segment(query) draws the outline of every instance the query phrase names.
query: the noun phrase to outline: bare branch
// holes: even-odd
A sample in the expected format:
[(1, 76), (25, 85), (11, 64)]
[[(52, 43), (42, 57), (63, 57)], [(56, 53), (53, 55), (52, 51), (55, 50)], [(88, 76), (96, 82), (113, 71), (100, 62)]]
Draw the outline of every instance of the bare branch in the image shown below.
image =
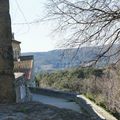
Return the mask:
[[(59, 23), (57, 28), (56, 31), (63, 32), (65, 33), (63, 46), (68, 48), (68, 46), (71, 48), (78, 48), (76, 52), (78, 52), (79, 48), (85, 46), (89, 44), (92, 46), (101, 46), (101, 47), (96, 57), (95, 61), (97, 62), (103, 57), (112, 57), (114, 53), (115, 55), (119, 53), (119, 49), (110, 53), (111, 50), (113, 49), (114, 45), (119, 46), (120, 42), (120, 33), (119, 35), (120, 29), (120, 23), (119, 25), (120, 17), (120, 1), (116, 0), (83, 0), (85, 1), (79, 0), (49, 0), (48, 15), (51, 19), (58, 18), (54, 20), (57, 22), (55, 23)], [(73, 57), (76, 55), (75, 53)]]

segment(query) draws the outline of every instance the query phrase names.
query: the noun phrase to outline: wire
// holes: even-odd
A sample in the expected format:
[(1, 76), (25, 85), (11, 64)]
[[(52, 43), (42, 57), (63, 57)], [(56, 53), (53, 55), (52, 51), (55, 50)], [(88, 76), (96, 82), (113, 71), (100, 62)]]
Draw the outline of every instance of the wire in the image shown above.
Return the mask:
[(17, 6), (23, 17), (26, 23), (27, 23), (27, 20), (19, 4), (17, 0), (15, 0)]
[(29, 24), (27, 25), (39, 23), (40, 21), (41, 20), (36, 20), (34, 21), (21, 23), (14, 23), (11, 25), (24, 25)]
[[(26, 24), (20, 24), (23, 25), (27, 25), (28, 26), (28, 30), (24, 33), (27, 33), (29, 31), (30, 27), (24, 14), (17, 0), (15, 0), (16, 4), (18, 9), (22, 15), (24, 19)], [(15, 23), (11, 24), (14, 25), (14, 24)]]

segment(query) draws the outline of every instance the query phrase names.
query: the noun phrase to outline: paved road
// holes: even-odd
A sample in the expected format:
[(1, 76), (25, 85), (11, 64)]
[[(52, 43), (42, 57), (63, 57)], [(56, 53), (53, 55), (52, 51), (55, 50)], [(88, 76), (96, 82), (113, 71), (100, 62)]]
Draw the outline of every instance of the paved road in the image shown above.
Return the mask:
[(32, 101), (40, 102), (46, 104), (52, 105), (57, 107), (60, 108), (70, 109), (78, 112), (81, 112), (79, 105), (74, 102), (70, 102), (70, 101), (64, 99), (58, 98), (47, 96), (35, 94), (32, 94)]
[[(32, 100), (38, 102), (40, 102), (46, 104), (55, 106), (59, 108), (63, 108), (72, 110), (77, 112), (82, 113), (81, 110), (80, 105), (76, 104), (75, 102), (71, 102), (65, 99), (52, 97), (51, 96), (47, 96), (38, 94), (32, 93)], [(80, 97), (80, 101), (82, 104), (82, 100), (83, 101), (86, 103), (81, 106), (86, 108), (87, 108), (87, 109), (92, 116), (94, 116), (93, 113), (94, 113), (96, 117), (94, 117), (100, 120), (118, 120), (115, 118), (103, 109), (100, 107), (96, 105), (92, 102), (83, 96), (81, 95), (77, 96)], [(98, 115), (99, 117), (97, 118)]]

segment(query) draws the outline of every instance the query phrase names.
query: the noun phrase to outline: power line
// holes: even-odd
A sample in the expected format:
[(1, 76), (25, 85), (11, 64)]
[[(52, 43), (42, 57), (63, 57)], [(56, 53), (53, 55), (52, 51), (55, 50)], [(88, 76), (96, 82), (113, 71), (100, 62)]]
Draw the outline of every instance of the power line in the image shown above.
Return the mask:
[(24, 19), (27, 24), (27, 20), (19, 4), (17, 0), (15, 0), (17, 6)]
[(28, 22), (18, 23), (14, 23), (11, 25), (27, 25), (25, 24), (29, 25), (33, 24), (40, 23), (40, 20), (36, 20), (34, 21)]
[(42, 19), (39, 19), (28, 22), (15, 23), (12, 23), (12, 25), (24, 25), (28, 24), (28, 25), (40, 23), (43, 23), (47, 21), (48, 23), (48, 21), (52, 21), (52, 19), (40, 18)]
[(16, 23), (12, 23), (12, 25), (28, 25), (28, 26), (29, 29), (31, 27), (29, 25), (34, 24), (40, 23), (43, 22), (48, 21), (48, 19), (46, 19), (46, 17), (39, 19), (28, 22), (19, 4), (17, 0), (15, 0), (17, 6), (25, 21), (25, 22)]
[[(29, 31), (30, 27), (24, 14), (24, 13), (21, 8), (17, 0), (15, 0), (15, 2), (19, 11), (23, 17), (24, 20), (28, 28), (26, 32), (24, 33), (27, 33)], [(11, 24), (14, 25), (14, 24), (15, 23)], [(25, 24), (20, 24), (23, 25)]]

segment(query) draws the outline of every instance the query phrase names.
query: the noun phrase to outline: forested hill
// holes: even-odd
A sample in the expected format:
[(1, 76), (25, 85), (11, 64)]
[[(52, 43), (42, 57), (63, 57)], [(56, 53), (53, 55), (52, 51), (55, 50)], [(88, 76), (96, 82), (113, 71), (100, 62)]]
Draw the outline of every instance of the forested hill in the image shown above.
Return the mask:
[[(95, 56), (98, 52), (99, 47), (83, 47), (78, 50), (77, 55), (76, 52), (77, 49), (64, 49), (64, 50), (62, 49), (56, 50), (45, 52), (34, 52), (22, 53), (22, 55), (34, 55), (34, 62), (35, 72), (44, 71), (50, 71), (63, 69), (79, 66), (85, 62), (83, 61), (87, 61), (90, 60), (95, 57)], [(103, 60), (102, 65), (105, 64), (105, 60), (104, 62)], [(72, 59), (73, 58), (75, 59)]]

